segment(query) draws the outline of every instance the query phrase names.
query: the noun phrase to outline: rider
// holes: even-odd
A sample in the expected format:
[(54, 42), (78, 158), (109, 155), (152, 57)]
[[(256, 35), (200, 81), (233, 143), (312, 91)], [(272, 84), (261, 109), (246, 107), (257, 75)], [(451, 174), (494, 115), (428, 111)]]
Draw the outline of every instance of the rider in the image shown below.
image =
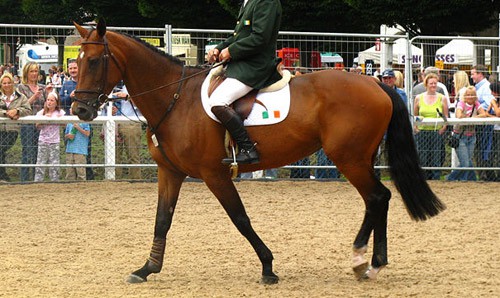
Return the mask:
[[(233, 35), (208, 52), (208, 60), (211, 64), (217, 60), (228, 62), (225, 74), (226, 78), (212, 94), (210, 98), (211, 110), (229, 132), (239, 146), (240, 151), (236, 156), (236, 162), (250, 164), (259, 163), (259, 155), (244, 126), (242, 120), (238, 115), (229, 105), (252, 90), (266, 87), (281, 79), (277, 71), (276, 46), (282, 11), (280, 0), (245, 0), (241, 9), (239, 15)], [(233, 163), (233, 158), (224, 158), (221, 163)]]

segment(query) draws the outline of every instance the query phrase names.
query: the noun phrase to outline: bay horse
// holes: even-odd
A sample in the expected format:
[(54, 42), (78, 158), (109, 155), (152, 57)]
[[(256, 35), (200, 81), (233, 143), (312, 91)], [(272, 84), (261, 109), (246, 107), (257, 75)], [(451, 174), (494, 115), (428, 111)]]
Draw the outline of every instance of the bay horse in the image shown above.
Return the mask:
[[(160, 272), (163, 265), (167, 234), (170, 228), (181, 186), (187, 176), (201, 178), (218, 200), (240, 233), (250, 242), (262, 264), (261, 281), (266, 284), (278, 283), (278, 277), (273, 271), (273, 254), (254, 230), (232, 179), (228, 166), (221, 163), (221, 159), (226, 156), (223, 126), (211, 119), (202, 108), (200, 89), (206, 74), (201, 67), (187, 67), (178, 59), (162, 52), (135, 37), (107, 30), (105, 22), (101, 19), (94, 28), (86, 29), (76, 23), (74, 25), (83, 39), (78, 59), (79, 77), (76, 89), (77, 98), (72, 105), (72, 112), (82, 120), (89, 121), (96, 117), (98, 107), (108, 100), (106, 96), (122, 78), (135, 103), (148, 122), (148, 148), (158, 167), (158, 202), (152, 247), (145, 265), (128, 276), (127, 281), (131, 283), (145, 282), (150, 274)], [(329, 70), (295, 77), (289, 84), (291, 97), (290, 112), (284, 121), (274, 125), (248, 127), (249, 133), (258, 146), (261, 161), (257, 164), (240, 166), (241, 172), (247, 172), (284, 166), (311, 154), (322, 148), (326, 154), (359, 192), (365, 203), (364, 219), (353, 244), (353, 270), (358, 279), (374, 279), (379, 271), (387, 264), (387, 218), (391, 192), (374, 175), (374, 161), (378, 147), (386, 131), (388, 158), (392, 179), (402, 197), (410, 217), (416, 221), (428, 219), (445, 209), (445, 205), (437, 198), (427, 183), (420, 168), (407, 108), (394, 90), (371, 78), (335, 70)], [(364, 258), (372, 230), (374, 239), (371, 264)]]

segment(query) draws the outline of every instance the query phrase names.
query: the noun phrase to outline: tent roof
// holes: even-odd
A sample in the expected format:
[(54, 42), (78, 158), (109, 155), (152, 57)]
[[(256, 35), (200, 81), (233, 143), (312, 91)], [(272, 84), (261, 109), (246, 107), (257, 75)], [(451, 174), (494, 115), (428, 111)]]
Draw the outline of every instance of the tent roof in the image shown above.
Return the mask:
[[(406, 55), (406, 38), (400, 38), (396, 39), (393, 45), (393, 55), (392, 62), (395, 64), (403, 64), (402, 57)], [(374, 46), (359, 53), (359, 57), (358, 62), (363, 63), (367, 60), (374, 60), (375, 64), (380, 64), (380, 59), (381, 51), (376, 51), (376, 47)], [(411, 51), (413, 56), (422, 56), (422, 50), (416, 46), (412, 45)]]
[(442, 61), (446, 64), (460, 64), (471, 65), (473, 64), (474, 44), (471, 40), (465, 39), (454, 39), (436, 51), (436, 58)]

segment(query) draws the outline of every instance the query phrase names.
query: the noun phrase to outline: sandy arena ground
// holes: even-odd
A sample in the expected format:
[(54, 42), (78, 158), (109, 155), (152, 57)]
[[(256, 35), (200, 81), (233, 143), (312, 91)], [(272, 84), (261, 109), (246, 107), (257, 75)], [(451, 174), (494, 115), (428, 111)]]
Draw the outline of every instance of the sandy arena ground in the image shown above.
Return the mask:
[(260, 284), (260, 262), (247, 241), (238, 233), (215, 198), (203, 183), (189, 182), (184, 184), (168, 238), (165, 264), (162, 273), (151, 275), (147, 284), (131, 285), (124, 282), (128, 274), (142, 266), (147, 259), (152, 242), (157, 195), (155, 183), (99, 182), (71, 184), (0, 185), (0, 296), (5, 297), (498, 297), (500, 290), (500, 259), (498, 251), (500, 242), (500, 200), (498, 183), (456, 183), (434, 182), (430, 185), (448, 207), (444, 213), (428, 221), (419, 223), (411, 221), (395, 188), (387, 181), (393, 195), (390, 206), (388, 227), (389, 265), (381, 272), (377, 281), (356, 282), (351, 269), (351, 245), (360, 226), (364, 210), (363, 202), (353, 187), (347, 182), (288, 181), (268, 182), (245, 181), (236, 183), (255, 229), (273, 252), (275, 272), (281, 277), (279, 284), (270, 286)]

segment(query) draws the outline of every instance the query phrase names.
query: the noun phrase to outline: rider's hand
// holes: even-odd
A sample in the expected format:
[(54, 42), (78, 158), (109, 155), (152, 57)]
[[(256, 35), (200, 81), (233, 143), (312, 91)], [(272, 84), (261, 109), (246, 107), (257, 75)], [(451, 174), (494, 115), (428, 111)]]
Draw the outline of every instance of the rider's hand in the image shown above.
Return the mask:
[(213, 49), (212, 49), (208, 52), (208, 56), (207, 58), (209, 63), (213, 63), (216, 62), (219, 56), (219, 50), (215, 48)]
[(224, 48), (221, 52), (219, 56), (219, 61), (229, 61), (231, 58), (231, 56), (228, 48)]

